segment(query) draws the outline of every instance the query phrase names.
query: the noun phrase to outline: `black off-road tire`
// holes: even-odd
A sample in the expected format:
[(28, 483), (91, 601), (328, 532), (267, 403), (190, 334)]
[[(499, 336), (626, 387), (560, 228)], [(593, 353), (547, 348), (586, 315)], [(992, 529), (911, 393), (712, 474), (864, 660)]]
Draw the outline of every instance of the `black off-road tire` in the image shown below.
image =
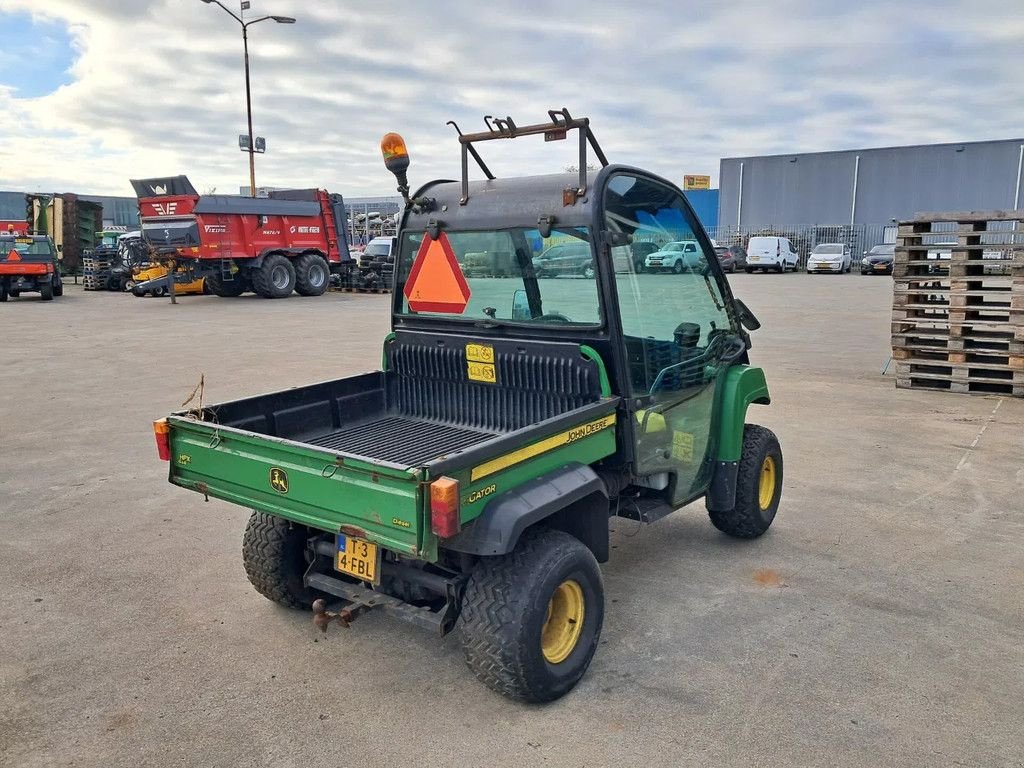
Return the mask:
[(42, 301), (52, 301), (54, 294), (52, 281), (49, 281), (40, 286), (40, 297)]
[(59, 280), (54, 283), (53, 292), (53, 296), (58, 297), (63, 296), (64, 291), (63, 289), (63, 282)]
[(330, 279), (330, 271), (327, 261), (318, 254), (306, 254), (295, 261), (294, 266), (296, 276), (295, 285), (295, 291), (301, 296), (319, 296), (326, 292)]
[(6, 285), (0, 283), (0, 302), (6, 302), (8, 299), (9, 293)]
[[(573, 688), (587, 670), (598, 644), (604, 615), (604, 592), (600, 571), (593, 555), (579, 540), (562, 531), (538, 530), (524, 535), (511, 554), (482, 559), (466, 585), (458, 625), (466, 662), (479, 680), (493, 690), (510, 698), (532, 702), (546, 702), (559, 698)], [(543, 655), (541, 638), (550, 600), (557, 587), (567, 580), (576, 581), (583, 593), (583, 628), (570, 654), (558, 664), (550, 664)]]
[(211, 274), (205, 278), (205, 283), (211, 293), (220, 297), (236, 297), (242, 295), (245, 291), (247, 287), (246, 282), (240, 273), (236, 273), (233, 280), (227, 281), (222, 280), (222, 276), (218, 274)]
[(326, 596), (322, 592), (303, 586), (303, 576), (308, 566), (306, 544), (310, 534), (306, 527), (254, 510), (244, 533), (242, 550), (243, 562), (248, 579), (259, 593), (268, 599), (289, 608), (310, 610), (314, 600)]
[(744, 270), (747, 274), (752, 274), (754, 270), (753, 269), (752, 267), (745, 267)]
[[(738, 469), (736, 491), (736, 503), (732, 510), (723, 511), (709, 511), (710, 520), (717, 529), (733, 537), (749, 539), (759, 537), (769, 529), (776, 515), (781, 498), (783, 482), (783, 462), (781, 448), (773, 431), (759, 425), (747, 424), (744, 428), (742, 451)], [(775, 483), (770, 503), (762, 510), (759, 498), (759, 489), (762, 469), (767, 456), (772, 458), (775, 469)]]
[[(296, 271), (291, 262), (283, 255), (279, 253), (274, 253), (265, 257), (259, 269), (255, 270), (252, 275), (253, 290), (261, 297), (274, 299), (287, 297), (294, 291), (296, 284)], [(278, 271), (283, 269), (283, 275), (287, 278), (275, 285), (275, 274), (282, 274)]]

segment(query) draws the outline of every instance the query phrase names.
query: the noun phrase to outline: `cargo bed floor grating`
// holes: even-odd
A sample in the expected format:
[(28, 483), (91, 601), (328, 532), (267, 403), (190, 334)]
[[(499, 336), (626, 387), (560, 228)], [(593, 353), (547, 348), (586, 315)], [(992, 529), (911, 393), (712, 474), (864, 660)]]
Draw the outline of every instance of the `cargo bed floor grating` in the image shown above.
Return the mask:
[(389, 416), (350, 426), (307, 441), (312, 445), (377, 460), (412, 466), (421, 464), (469, 447), (497, 436), (497, 433), (462, 428), (419, 419), (397, 416)]

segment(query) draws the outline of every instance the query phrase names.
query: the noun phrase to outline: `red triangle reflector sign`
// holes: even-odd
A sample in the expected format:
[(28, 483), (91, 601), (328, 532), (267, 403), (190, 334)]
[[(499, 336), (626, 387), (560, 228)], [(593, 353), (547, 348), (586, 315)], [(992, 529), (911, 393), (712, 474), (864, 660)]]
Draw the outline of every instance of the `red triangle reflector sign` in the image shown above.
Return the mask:
[(403, 291), (411, 311), (418, 312), (439, 312), (461, 314), (465, 311), (471, 292), (446, 234), (441, 232), (436, 240), (426, 233), (412, 265), (409, 277)]
[(16, 249), (11, 249), (7, 257), (7, 261), (21, 261), (21, 258)]

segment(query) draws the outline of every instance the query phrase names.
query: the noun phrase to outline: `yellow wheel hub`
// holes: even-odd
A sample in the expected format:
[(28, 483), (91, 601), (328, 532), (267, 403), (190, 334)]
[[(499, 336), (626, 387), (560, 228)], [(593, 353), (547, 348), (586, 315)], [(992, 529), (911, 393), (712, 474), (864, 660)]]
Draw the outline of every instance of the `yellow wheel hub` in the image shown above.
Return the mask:
[(561, 663), (571, 654), (577, 644), (583, 630), (585, 605), (583, 590), (575, 580), (566, 580), (557, 587), (549, 601), (546, 619), (542, 629), (541, 638), (542, 653), (546, 661), (552, 664)]
[(775, 494), (776, 482), (776, 465), (773, 456), (766, 456), (762, 465), (759, 480), (759, 489), (758, 494), (759, 506), (762, 511), (766, 510), (770, 507)]

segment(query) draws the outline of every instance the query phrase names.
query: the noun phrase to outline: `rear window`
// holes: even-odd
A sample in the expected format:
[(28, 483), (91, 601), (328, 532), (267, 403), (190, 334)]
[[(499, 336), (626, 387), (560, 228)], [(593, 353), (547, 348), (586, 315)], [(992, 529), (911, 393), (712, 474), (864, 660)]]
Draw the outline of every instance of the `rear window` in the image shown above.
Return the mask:
[(51, 243), (47, 240), (31, 240), (23, 238), (19, 238), (11, 239), (5, 238), (0, 240), (0, 250), (4, 256), (13, 248), (20, 256), (52, 256), (53, 253)]

